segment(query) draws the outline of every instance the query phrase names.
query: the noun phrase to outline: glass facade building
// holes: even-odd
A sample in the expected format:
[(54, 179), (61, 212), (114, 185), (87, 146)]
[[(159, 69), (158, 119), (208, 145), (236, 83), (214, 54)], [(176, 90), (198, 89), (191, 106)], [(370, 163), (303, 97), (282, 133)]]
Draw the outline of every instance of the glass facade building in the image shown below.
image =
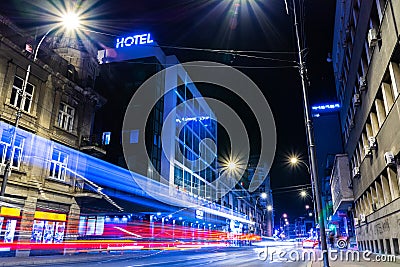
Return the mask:
[(211, 111), (202, 98), (197, 98), (193, 99), (193, 94), (188, 85), (179, 86), (175, 91), (177, 104), (176, 118), (175, 154), (174, 173), (174, 184), (177, 188), (199, 197), (207, 199), (214, 198), (216, 193), (216, 188), (211, 183), (217, 179), (217, 158), (216, 151), (213, 146), (201, 140), (210, 139), (215, 145), (217, 142), (217, 123), (213, 116)]

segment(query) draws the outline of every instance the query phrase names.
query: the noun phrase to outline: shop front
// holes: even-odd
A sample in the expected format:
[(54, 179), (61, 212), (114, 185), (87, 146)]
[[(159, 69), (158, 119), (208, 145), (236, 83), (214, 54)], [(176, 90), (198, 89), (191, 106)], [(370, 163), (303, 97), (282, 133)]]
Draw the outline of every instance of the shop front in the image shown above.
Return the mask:
[(58, 254), (62, 254), (64, 250), (56, 249), (58, 250), (52, 249), (51, 245), (44, 245), (47, 244), (53, 244), (62, 243), (64, 240), (67, 218), (67, 214), (51, 212), (37, 210), (34, 214), (34, 218), (30, 242), (32, 243), (30, 255), (39, 255)]
[(1, 206), (0, 209), (0, 256), (15, 256), (15, 250), (11, 249), (16, 238), (21, 220), (20, 213), (21, 215), (21, 210), (18, 208)]

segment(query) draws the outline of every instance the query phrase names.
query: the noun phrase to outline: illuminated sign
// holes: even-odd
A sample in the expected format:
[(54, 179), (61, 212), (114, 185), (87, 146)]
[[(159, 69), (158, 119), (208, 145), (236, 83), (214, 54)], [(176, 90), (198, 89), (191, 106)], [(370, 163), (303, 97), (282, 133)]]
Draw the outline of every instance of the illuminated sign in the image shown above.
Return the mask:
[(327, 113), (336, 111), (340, 109), (340, 104), (338, 103), (331, 103), (333, 104), (316, 105), (311, 107), (313, 115), (312, 113), (313, 118), (314, 117), (320, 117), (320, 114), (318, 113)]
[(20, 216), (20, 209), (16, 208), (2, 207), (0, 209), (0, 215), (7, 216), (13, 216), (17, 217)]
[(176, 122), (181, 123), (181, 122), (190, 121), (201, 121), (206, 120), (211, 118), (208, 116), (201, 116), (199, 117), (189, 117), (178, 119), (176, 119)]
[(53, 213), (49, 212), (35, 211), (34, 216), (35, 219), (49, 220), (60, 221), (66, 221), (66, 214)]
[(322, 105), (312, 106), (312, 110), (316, 110), (314, 111), (321, 110), (331, 110), (340, 108), (340, 104), (336, 103), (334, 104), (330, 104)]
[(153, 43), (150, 33), (145, 33), (147, 34), (141, 34), (129, 36), (125, 37), (117, 38), (116, 43), (116, 48), (130, 47), (131, 46), (136, 45), (140, 45), (149, 44)]

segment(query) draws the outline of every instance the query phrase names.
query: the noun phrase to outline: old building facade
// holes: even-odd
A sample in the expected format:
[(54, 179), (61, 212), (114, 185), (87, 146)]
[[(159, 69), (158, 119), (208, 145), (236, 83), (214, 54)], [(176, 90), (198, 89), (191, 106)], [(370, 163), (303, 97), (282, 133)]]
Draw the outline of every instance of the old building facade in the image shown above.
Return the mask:
[[(345, 152), (348, 156), (350, 177), (340, 176), (342, 183), (352, 188), (354, 196), (354, 203), (353, 210), (358, 246), (362, 250), (370, 250), (377, 253), (400, 254), (399, 241), (400, 202), (398, 162), (396, 162), (400, 151), (399, 118), (400, 104), (398, 98), (400, 90), (400, 58), (399, 41), (400, 19), (400, 2), (391, 0), (375, 0), (369, 1), (353, 0), (351, 1), (337, 1), (333, 49), (332, 55), (337, 94), (342, 106), (340, 115), (343, 139), (345, 144)], [(335, 201), (341, 202), (337, 197)], [(336, 168), (341, 169), (343, 165)]]
[[(91, 125), (96, 108), (103, 104), (105, 100), (92, 90), (93, 82), (97, 74), (97, 66), (96, 53), (88, 49), (82, 49), (82, 42), (77, 40), (60, 43), (56, 37), (61, 33), (56, 30), (48, 35), (39, 48), (37, 59), (33, 62), (34, 42), (29, 33), (20, 29), (5, 17), (0, 16), (0, 122), (1, 183), (3, 179), (6, 162), (11, 159), (11, 173), (6, 184), (5, 193), (0, 200), (1, 211), (0, 216), (0, 242), (10, 243), (14, 241), (48, 243), (58, 243), (76, 234), (80, 210), (77, 200), (82, 187), (78, 185), (78, 178), (74, 173), (84, 162), (80, 161), (74, 151), (79, 152), (82, 140), (91, 134)], [(31, 251), (21, 249), (16, 251), (16, 255), (27, 255)], [(15, 128), (17, 110), (22, 114), (18, 122), (18, 128)], [(29, 78), (24, 91), (24, 84), (28, 77)], [(30, 74), (26, 74), (30, 65)]]

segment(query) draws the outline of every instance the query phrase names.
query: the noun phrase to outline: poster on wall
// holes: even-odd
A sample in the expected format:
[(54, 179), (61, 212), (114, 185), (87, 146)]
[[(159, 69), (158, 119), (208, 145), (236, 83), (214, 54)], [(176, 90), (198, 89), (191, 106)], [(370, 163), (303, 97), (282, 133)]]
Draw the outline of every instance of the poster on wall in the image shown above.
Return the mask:
[(44, 226), (43, 239), (43, 243), (52, 243), (53, 239), (54, 229), (55, 223), (50, 221), (46, 221)]
[(4, 217), (0, 217), (0, 238), (2, 234), (2, 228)]
[(86, 234), (86, 217), (82, 216), (81, 215), (79, 222), (78, 231), (79, 235), (83, 236), (84, 235)]
[(54, 243), (61, 243), (63, 241), (65, 229), (65, 222), (57, 222), (55, 227), (54, 238)]
[(16, 226), (17, 220), (8, 219), (6, 223), (6, 226), (4, 236), (4, 243), (12, 243), (14, 238)]
[(96, 218), (92, 217), (89, 217), (87, 223), (86, 235), (94, 235), (95, 231), (95, 228)]
[(95, 235), (102, 235), (104, 231), (104, 218), (105, 220), (104, 216), (98, 216), (97, 219), (96, 226)]
[(43, 232), (44, 225), (44, 221), (38, 220), (34, 220), (32, 231), (31, 240), (31, 242), (37, 243), (41, 243), (42, 242)]

